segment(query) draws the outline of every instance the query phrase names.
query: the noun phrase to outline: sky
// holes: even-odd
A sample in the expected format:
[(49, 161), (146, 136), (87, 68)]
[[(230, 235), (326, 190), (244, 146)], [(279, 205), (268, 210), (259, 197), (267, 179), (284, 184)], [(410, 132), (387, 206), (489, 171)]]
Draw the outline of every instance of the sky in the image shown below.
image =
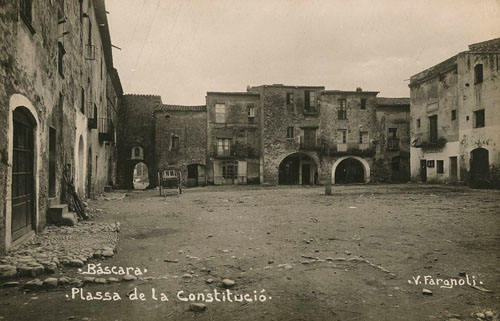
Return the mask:
[(500, 37), (500, 0), (283, 0), (106, 0), (112, 44), (122, 49), (113, 49), (114, 66), (118, 70), (125, 93), (161, 95), (164, 104), (204, 105), (207, 91), (246, 91), (247, 86), (270, 84), (324, 86), (330, 90), (354, 90), (358, 87), (372, 91), (380, 91), (379, 97), (409, 97), (408, 83), (411, 76), (467, 49), (469, 44)]

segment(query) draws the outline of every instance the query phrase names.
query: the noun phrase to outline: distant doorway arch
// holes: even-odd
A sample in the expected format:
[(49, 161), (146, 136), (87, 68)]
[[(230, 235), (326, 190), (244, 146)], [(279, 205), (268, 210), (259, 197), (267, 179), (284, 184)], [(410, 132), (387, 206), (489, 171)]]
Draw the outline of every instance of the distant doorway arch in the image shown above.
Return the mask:
[(294, 153), (287, 156), (281, 161), (278, 170), (278, 185), (312, 185), (318, 183), (318, 164), (314, 158), (304, 153)]
[(365, 159), (355, 156), (345, 156), (335, 161), (332, 167), (332, 184), (365, 183), (369, 182), (370, 176), (370, 168), (368, 163)]
[(146, 189), (149, 185), (149, 172), (148, 167), (145, 163), (141, 162), (140, 162), (135, 165), (133, 173), (133, 181), (134, 189), (141, 190)]

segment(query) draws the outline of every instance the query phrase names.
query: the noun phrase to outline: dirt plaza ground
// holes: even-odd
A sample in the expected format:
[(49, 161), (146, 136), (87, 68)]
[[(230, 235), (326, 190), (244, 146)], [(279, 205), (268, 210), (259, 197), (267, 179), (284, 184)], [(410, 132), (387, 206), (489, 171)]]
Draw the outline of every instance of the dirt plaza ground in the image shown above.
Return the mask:
[[(483, 320), (497, 320), (500, 307), (500, 192), (449, 186), (403, 184), (399, 185), (361, 185), (333, 186), (333, 196), (324, 196), (324, 187), (289, 187), (229, 186), (186, 189), (182, 195), (159, 196), (157, 190), (129, 191), (124, 199), (91, 201), (90, 206), (101, 210), (94, 220), (98, 222), (121, 222), (117, 254), (109, 260), (89, 262), (104, 267), (139, 267), (143, 273), (136, 281), (107, 284), (94, 284), (73, 290), (69, 287), (26, 293), (16, 288), (0, 288), (0, 316), (5, 320), (343, 320), (476, 320), (486, 312)], [(95, 297), (97, 291), (117, 293), (121, 298), (114, 301), (88, 300), (88, 292)], [(190, 292), (194, 301), (205, 299), (206, 310), (200, 312), (190, 311)], [(243, 302), (228, 302), (228, 289), (234, 299), (248, 294)], [(208, 302), (209, 293), (227, 301)], [(223, 286), (223, 279), (233, 280), (236, 284)], [(432, 295), (423, 293), (423, 289), (431, 290)], [(161, 292), (169, 299), (162, 302)], [(144, 292), (144, 301), (138, 297)]]

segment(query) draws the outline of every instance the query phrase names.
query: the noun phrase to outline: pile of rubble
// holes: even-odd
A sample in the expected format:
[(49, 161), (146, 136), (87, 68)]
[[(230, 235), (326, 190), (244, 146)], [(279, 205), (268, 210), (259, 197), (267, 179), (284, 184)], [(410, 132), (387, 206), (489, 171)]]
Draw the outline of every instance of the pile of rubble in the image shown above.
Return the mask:
[[(19, 277), (36, 277), (45, 274), (53, 274), (58, 273), (63, 266), (76, 267), (83, 267), (89, 259), (94, 258), (99, 259), (113, 256), (118, 241), (119, 223), (109, 224), (89, 222), (81, 222), (74, 226), (50, 226), (31, 240), (16, 250), (9, 252), (9, 255), (0, 258), (0, 280), (3, 279)], [(9, 282), (13, 287), (18, 282)], [(54, 284), (54, 280), (49, 280), (49, 283)], [(67, 283), (72, 283), (70, 278)]]

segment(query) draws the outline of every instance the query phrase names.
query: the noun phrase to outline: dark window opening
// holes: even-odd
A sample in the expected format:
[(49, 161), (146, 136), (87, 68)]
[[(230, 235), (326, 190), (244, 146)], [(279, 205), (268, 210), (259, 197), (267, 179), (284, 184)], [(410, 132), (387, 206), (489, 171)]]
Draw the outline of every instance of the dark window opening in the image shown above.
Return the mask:
[(31, 31), (34, 35), (35, 31), (32, 25), (32, 1), (30, 0), (20, 0), (20, 15), (22, 19), (28, 27), (30, 31)]
[(80, 111), (85, 114), (85, 90), (82, 86), (81, 91), (81, 102)]
[(90, 19), (88, 19), (88, 43), (87, 41), (88, 46), (91, 46), (92, 44), (92, 22), (91, 24)]
[(362, 110), (366, 110), (366, 100), (364, 97), (362, 100), (361, 98), (361, 102), (360, 109)]
[(57, 156), (56, 149), (56, 129), (51, 127), (49, 127), (49, 197), (55, 197), (56, 195), (56, 154)]
[(437, 173), (439, 174), (443, 174), (444, 172), (444, 161), (442, 160), (437, 160)]
[(417, 128), (420, 128), (421, 127), (421, 123), (420, 119), (417, 119)]
[(456, 110), (452, 110), (451, 113), (451, 119), (452, 121), (456, 120)]
[(64, 78), (63, 62), (63, 58), (66, 52), (65, 51), (63, 44), (60, 42), (58, 42), (58, 71), (60, 75), (60, 76)]
[(438, 131), (437, 119), (437, 115), (435, 115), (429, 117), (429, 133), (430, 143), (437, 143)]
[(340, 99), (339, 102), (338, 119), (342, 120), (347, 119), (346, 114), (346, 99)]
[(171, 150), (179, 150), (180, 140), (181, 139), (177, 136), (172, 136), (171, 139)]
[(287, 93), (286, 96), (286, 104), (293, 104), (294, 100), (294, 94), (292, 93)]
[(83, 23), (83, 0), (79, 0), (79, 12), (80, 22)]
[(305, 111), (308, 112), (316, 112), (316, 108), (315, 93), (314, 91), (305, 91)]
[(294, 137), (294, 127), (288, 127), (287, 130), (287, 138), (289, 139), (293, 139)]
[(474, 112), (474, 114), (475, 122), (474, 127), (477, 128), (485, 127), (485, 112), (483, 108), (482, 110), (478, 110)]
[(397, 137), (397, 128), (389, 128), (389, 138), (391, 138), (396, 139)]
[(253, 121), (255, 117), (255, 106), (253, 105), (249, 105), (247, 106), (247, 110), (248, 118), (249, 122), (253, 122)]
[(139, 157), (140, 155), (140, 148), (136, 147), (135, 149), (134, 147), (134, 155), (135, 157)]
[(483, 65), (481, 64), (479, 64), (474, 67), (474, 84), (479, 84), (483, 82)]

